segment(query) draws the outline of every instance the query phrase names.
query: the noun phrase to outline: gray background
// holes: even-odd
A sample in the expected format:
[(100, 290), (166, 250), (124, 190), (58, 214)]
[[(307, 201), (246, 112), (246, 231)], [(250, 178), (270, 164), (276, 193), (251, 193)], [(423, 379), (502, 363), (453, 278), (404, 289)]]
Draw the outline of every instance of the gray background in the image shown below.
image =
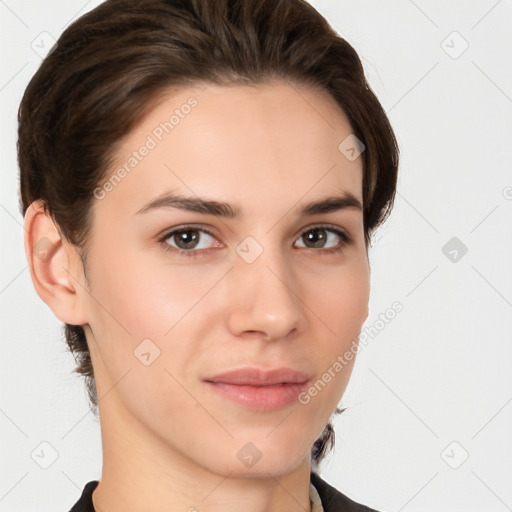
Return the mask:
[[(358, 1), (315, 0), (311, 2), (356, 49), (363, 61), (370, 83), (388, 113), (400, 143), (402, 157), (396, 207), (389, 222), (378, 232), (371, 254), (372, 276), (370, 315), (364, 328), (379, 331), (360, 352), (352, 380), (342, 402), (349, 409), (336, 420), (337, 444), (334, 454), (323, 466), (322, 477), (354, 499), (383, 511), (482, 510), (499, 512), (512, 509), (512, 406), (511, 345), (512, 309), (511, 234), (512, 206), (512, 66), (512, 1)], [(22, 93), (50, 44), (72, 20), (101, 2), (55, 1), (0, 0), (1, 73), (0, 78), (1, 150), (0, 224), (1, 228), (0, 275), (1, 348), (0, 367), (0, 511), (67, 510), (78, 498), (85, 483), (101, 476), (100, 426), (89, 411), (81, 378), (72, 373), (75, 361), (66, 351), (60, 324), (34, 291), (24, 256), (22, 218), (18, 210), (16, 143), (16, 112)], [(404, 309), (382, 329), (376, 320), (397, 300)]]

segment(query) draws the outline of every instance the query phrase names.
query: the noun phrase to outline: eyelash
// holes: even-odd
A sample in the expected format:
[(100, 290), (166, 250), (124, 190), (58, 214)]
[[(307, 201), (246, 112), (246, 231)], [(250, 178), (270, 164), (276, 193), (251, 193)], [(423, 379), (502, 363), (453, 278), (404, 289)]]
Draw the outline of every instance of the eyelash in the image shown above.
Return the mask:
[[(157, 241), (163, 245), (164, 250), (175, 254), (179, 256), (184, 256), (190, 258), (194, 258), (206, 256), (215, 249), (186, 250), (179, 249), (170, 245), (166, 242), (170, 237), (180, 232), (191, 230), (201, 231), (215, 238), (215, 235), (208, 230), (201, 227), (184, 225), (184, 226), (166, 233)], [(304, 230), (301, 234), (299, 238), (308, 232), (317, 229), (323, 229), (337, 235), (341, 239), (341, 243), (336, 247), (328, 249), (319, 249), (309, 248), (315, 251), (327, 255), (337, 254), (342, 252), (346, 246), (351, 244), (353, 240), (347, 233), (337, 228), (327, 225), (317, 225)]]
[[(181, 226), (183, 227), (169, 231), (157, 241), (162, 244), (165, 251), (171, 252), (180, 256), (184, 256), (188, 258), (195, 258), (208, 255), (209, 253), (215, 249), (201, 249), (197, 250), (191, 249), (187, 251), (183, 249), (178, 249), (165, 242), (172, 236), (183, 231), (201, 231), (215, 238), (215, 235), (210, 231), (201, 227), (193, 226)], [(312, 231), (316, 229), (324, 229), (339, 236), (342, 242), (337, 247), (333, 247), (330, 249), (311, 249), (314, 251), (328, 255), (337, 254), (343, 251), (347, 245), (350, 245), (353, 241), (351, 237), (346, 233), (337, 228), (327, 225), (317, 225), (304, 230), (301, 234), (299, 238), (309, 231)]]

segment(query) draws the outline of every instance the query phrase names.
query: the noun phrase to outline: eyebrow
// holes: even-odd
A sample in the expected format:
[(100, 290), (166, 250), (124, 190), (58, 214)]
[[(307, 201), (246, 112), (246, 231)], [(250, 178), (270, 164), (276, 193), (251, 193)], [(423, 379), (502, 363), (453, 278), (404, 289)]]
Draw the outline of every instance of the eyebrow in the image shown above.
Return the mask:
[[(167, 192), (153, 199), (136, 212), (136, 215), (145, 213), (162, 208), (173, 208), (193, 212), (231, 219), (235, 219), (240, 218), (242, 213), (240, 208), (234, 207), (228, 203), (197, 197), (185, 197), (172, 192)], [(363, 211), (362, 205), (358, 198), (349, 192), (345, 192), (341, 195), (337, 196), (330, 196), (317, 201), (311, 202), (301, 207), (297, 212), (300, 217), (311, 216), (317, 214), (323, 214), (337, 211), (345, 209), (355, 209)]]

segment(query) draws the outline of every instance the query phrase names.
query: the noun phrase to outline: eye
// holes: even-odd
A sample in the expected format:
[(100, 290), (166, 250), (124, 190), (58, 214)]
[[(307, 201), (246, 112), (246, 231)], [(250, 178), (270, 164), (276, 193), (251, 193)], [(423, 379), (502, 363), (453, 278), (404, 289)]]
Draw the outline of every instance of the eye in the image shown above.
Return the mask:
[[(205, 229), (201, 228), (186, 226), (167, 233), (159, 240), (163, 245), (165, 250), (175, 252), (181, 255), (192, 257), (208, 253), (213, 240), (216, 242), (215, 237)], [(175, 244), (171, 243), (172, 240)]]
[(304, 231), (298, 241), (302, 241), (303, 245), (298, 247), (321, 249), (326, 253), (340, 252), (344, 249), (346, 245), (350, 244), (352, 240), (348, 234), (340, 229), (328, 226), (317, 226)]
[[(191, 257), (195, 258), (200, 256), (204, 256), (210, 253), (213, 247), (224, 247), (221, 243), (217, 241), (213, 234), (206, 229), (192, 226), (185, 226), (168, 232), (159, 239), (159, 243), (161, 243), (166, 251), (170, 251), (180, 256)], [(317, 252), (325, 254), (336, 253), (340, 253), (348, 244), (352, 243), (352, 239), (344, 230), (330, 226), (315, 226), (304, 231), (296, 243), (301, 241), (303, 245), (293, 245), (296, 247), (315, 250)]]

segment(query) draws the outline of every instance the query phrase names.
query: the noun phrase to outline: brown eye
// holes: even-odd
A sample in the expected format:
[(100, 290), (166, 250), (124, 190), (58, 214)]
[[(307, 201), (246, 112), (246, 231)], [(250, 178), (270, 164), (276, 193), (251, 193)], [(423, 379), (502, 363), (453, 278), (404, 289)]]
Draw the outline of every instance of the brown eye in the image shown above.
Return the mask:
[(197, 230), (186, 229), (188, 230), (178, 231), (173, 234), (173, 236), (177, 246), (182, 249), (194, 249), (200, 238)]
[(344, 232), (338, 229), (324, 226), (320, 226), (318, 227), (310, 228), (301, 235), (300, 239), (304, 245), (298, 247), (303, 247), (315, 249), (335, 250), (339, 247), (340, 251), (350, 240), (349, 236)]
[(161, 241), (166, 247), (166, 249), (170, 250), (194, 252), (198, 252), (209, 249), (216, 240), (212, 234), (203, 229), (188, 227), (171, 231), (162, 237)]
[(302, 239), (307, 246), (317, 248), (322, 248), (324, 243), (326, 243), (328, 237), (325, 229), (321, 228), (315, 228), (308, 231), (302, 235)]

